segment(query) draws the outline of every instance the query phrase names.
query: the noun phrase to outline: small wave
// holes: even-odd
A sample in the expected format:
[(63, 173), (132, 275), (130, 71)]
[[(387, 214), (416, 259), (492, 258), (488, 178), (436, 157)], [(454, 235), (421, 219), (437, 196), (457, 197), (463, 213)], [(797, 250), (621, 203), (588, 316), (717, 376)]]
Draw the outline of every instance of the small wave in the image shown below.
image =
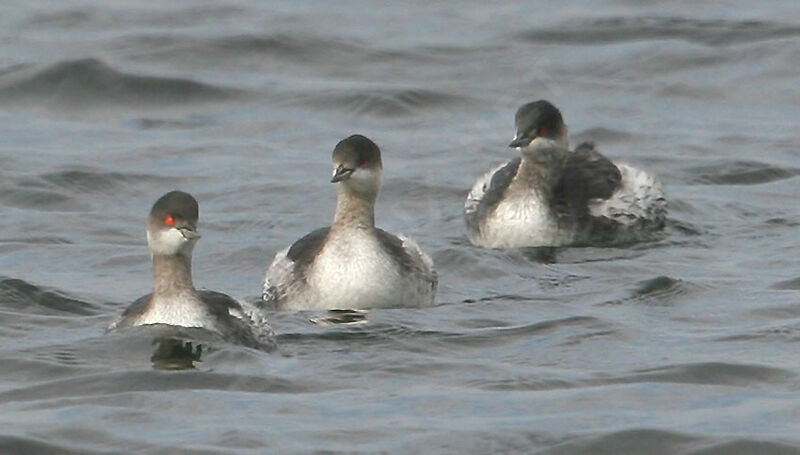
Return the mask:
[(0, 282), (0, 305), (6, 308), (13, 308), (27, 313), (48, 314), (61, 314), (65, 313), (86, 316), (99, 314), (100, 310), (96, 305), (74, 298), (54, 289), (37, 286), (20, 279), (12, 278), (2, 278)]
[(46, 441), (39, 437), (28, 436), (0, 435), (0, 447), (2, 447), (4, 452), (12, 454), (48, 454), (77, 455), (90, 455), (102, 453), (89, 450), (85, 447), (72, 448), (63, 442), (53, 443)]
[(640, 281), (636, 285), (628, 297), (609, 301), (600, 305), (616, 305), (630, 303), (640, 303), (656, 305), (670, 305), (672, 301), (676, 298), (684, 295), (699, 287), (683, 280), (665, 276), (656, 276), (656, 277)]
[(212, 123), (206, 120), (194, 119), (179, 120), (169, 119), (145, 118), (138, 118), (135, 122), (136, 127), (143, 130), (176, 130), (197, 129), (207, 126)]
[[(668, 220), (666, 226), (667, 230), (686, 236), (695, 237), (704, 235), (710, 233), (707, 230), (689, 221), (672, 218)], [(686, 212), (697, 213), (697, 210), (692, 206), (679, 199), (672, 199), (670, 202), (670, 210), (674, 212), (678, 212), (682, 211)], [(678, 245), (686, 242), (688, 240), (678, 240), (672, 239), (670, 244), (674, 245)], [(708, 245), (700, 243), (699, 246), (708, 247)], [(697, 243), (698, 241), (694, 239), (690, 241)]]
[(761, 384), (777, 385), (794, 383), (797, 378), (796, 374), (788, 370), (758, 365), (736, 364), (717, 362), (696, 363), (673, 365), (635, 371), (630, 375), (599, 380), (602, 384), (653, 382), (703, 384), (737, 386), (746, 386), (750, 387)]
[(695, 100), (708, 100), (721, 101), (727, 98), (725, 91), (712, 86), (700, 86), (683, 83), (677, 83), (668, 85), (659, 90), (658, 94), (666, 98), (685, 98)]
[(312, 393), (319, 393), (332, 390), (333, 387), (275, 377), (209, 372), (202, 374), (196, 374), (190, 371), (178, 371), (165, 375), (156, 370), (150, 371), (127, 371), (77, 376), (0, 392), (0, 402), (17, 401), (35, 401), (53, 399), (62, 399), (70, 397), (85, 397), (142, 391), (201, 390), (213, 390), (267, 393), (287, 393), (291, 394)]
[[(601, 330), (606, 336), (614, 333), (609, 324), (601, 319), (588, 316), (573, 316), (560, 319), (543, 321), (524, 325), (497, 327), (473, 330), (465, 333), (439, 333), (437, 342), (448, 344), (455, 344), (460, 347), (497, 346), (529, 341), (532, 336), (539, 336), (566, 328), (577, 328), (590, 331), (595, 336)], [(588, 335), (586, 333), (574, 334), (567, 336), (567, 344), (574, 344), (577, 338)]]
[(47, 27), (71, 29), (72, 30), (81, 28), (98, 27), (106, 16), (93, 9), (87, 8), (74, 8), (59, 11), (34, 14), (26, 21), (26, 25), (30, 27)]
[(176, 35), (153, 36), (149, 35), (121, 41), (116, 47), (136, 59), (165, 61), (194, 67), (200, 62), (205, 66), (222, 66), (241, 61), (249, 67), (256, 65), (274, 70), (284, 65), (303, 65), (307, 70), (315, 68), (341, 68), (372, 64), (421, 64), (440, 61), (450, 58), (457, 49), (418, 48), (409, 50), (373, 48), (370, 44), (355, 40), (346, 40), (333, 36), (322, 36), (298, 31), (293, 33), (257, 34), (237, 34), (201, 39)]
[[(715, 338), (714, 341), (725, 342), (761, 342), (794, 343), (800, 340), (800, 325), (796, 324), (793, 325), (782, 324), (766, 326), (754, 329), (749, 329), (743, 332), (723, 337)], [(777, 314), (781, 310), (772, 310)], [(788, 315), (793, 312), (787, 311)], [(794, 311), (795, 318), (797, 311)]]
[(42, 104), (49, 106), (74, 107), (81, 108), (107, 106), (161, 106), (202, 102), (222, 101), (239, 97), (245, 92), (235, 89), (218, 87), (187, 79), (138, 75), (121, 72), (110, 67), (100, 60), (90, 58), (60, 62), (46, 68), (27, 68), (8, 73), (0, 77), (0, 99), (8, 102)]
[(299, 34), (276, 34), (272, 35), (240, 34), (201, 39), (178, 35), (146, 36), (125, 39), (116, 46), (123, 50), (132, 49), (131, 56), (137, 59), (152, 59), (182, 62), (196, 62), (200, 56), (204, 65), (222, 64), (239, 59), (247, 59), (251, 60), (255, 57), (276, 60), (294, 61), (299, 63), (322, 59), (340, 59), (346, 56), (366, 53), (366, 49), (354, 43), (344, 42), (333, 38)]
[(422, 112), (465, 104), (469, 101), (463, 97), (425, 89), (390, 89), (386, 88), (360, 91), (351, 90), (339, 91), (328, 91), (314, 94), (293, 96), (288, 102), (292, 104), (296, 104), (323, 109), (340, 110), (354, 116), (376, 116), (388, 118), (393, 118), (411, 116)]
[(56, 205), (60, 209), (65, 209), (72, 200), (67, 194), (98, 193), (107, 193), (111, 190), (136, 185), (150, 186), (154, 184), (174, 184), (175, 179), (143, 174), (113, 172), (81, 166), (20, 178), (7, 190), (13, 194), (15, 190), (19, 196), (42, 194), (49, 197), (16, 198), (28, 208), (32, 206), (39, 208)]
[[(362, 347), (374, 344), (402, 344), (407, 340), (413, 341), (415, 349), (419, 349), (419, 343), (424, 340), (429, 340), (425, 344), (434, 349), (441, 346), (463, 348), (479, 346), (497, 346), (522, 342), (529, 342), (532, 336), (540, 336), (565, 329), (571, 330), (570, 335), (577, 329), (592, 332), (613, 330), (610, 324), (600, 319), (589, 316), (574, 316), (519, 325), (502, 324), (498, 326), (481, 327), (464, 331), (427, 330), (375, 320), (366, 325), (333, 324), (322, 330), (315, 328), (309, 328), (308, 324), (298, 325), (295, 330), (290, 329), (292, 323), (281, 318), (281, 313), (276, 313), (272, 321), (275, 325), (283, 328), (277, 336), (279, 345), (284, 346), (311, 346), (330, 341), (341, 342), (356, 342)], [(318, 314), (311, 311), (310, 315)]]
[(367, 51), (364, 46), (327, 37), (321, 37), (305, 34), (276, 34), (267, 36), (259, 35), (243, 35), (227, 36), (211, 40), (205, 47), (205, 51), (218, 52), (227, 55), (237, 56), (257, 54), (262, 55), (270, 55), (287, 59), (306, 61), (320, 57), (333, 58), (340, 57), (344, 54), (362, 54)]
[(71, 197), (52, 190), (25, 188), (17, 188), (5, 186), (0, 193), (0, 200), (5, 205), (13, 207), (46, 211), (57, 211), (70, 212), (86, 210), (89, 208), (87, 204), (83, 204)]
[(577, 44), (592, 45), (616, 42), (676, 39), (708, 45), (728, 45), (745, 42), (755, 42), (796, 36), (800, 36), (800, 27), (796, 26), (764, 21), (701, 20), (679, 17), (613, 17), (565, 24), (554, 28), (530, 30), (521, 34), (521, 38), (534, 42), (560, 44)]
[(133, 174), (95, 170), (88, 168), (70, 169), (42, 174), (38, 176), (38, 180), (49, 186), (68, 190), (79, 193), (100, 192), (106, 192), (115, 188), (136, 183), (148, 185), (155, 183), (169, 183), (175, 180), (143, 174)]
[(74, 244), (71, 240), (65, 237), (49, 236), (33, 236), (29, 237), (0, 237), (0, 243), (21, 243), (43, 245), (63, 245)]
[(88, 4), (59, 10), (57, 7), (65, 4), (58, 4), (51, 8), (43, 8), (44, 12), (32, 14), (24, 23), (27, 28), (60, 28), (72, 31), (79, 29), (85, 29), (93, 31), (117, 29), (139, 25), (147, 28), (160, 27), (179, 28), (183, 26), (197, 26), (201, 23), (218, 24), (223, 19), (246, 15), (246, 11), (237, 7), (224, 5), (203, 5), (193, 4), (189, 7), (183, 8), (126, 8), (114, 9)]
[(686, 171), (689, 177), (689, 182), (696, 184), (725, 185), (753, 185), (773, 182), (790, 178), (800, 175), (800, 169), (794, 168), (777, 167), (769, 164), (751, 161), (729, 161), (716, 164), (691, 168)]
[(637, 298), (649, 298), (661, 296), (668, 294), (673, 294), (680, 291), (680, 288), (683, 287), (683, 281), (679, 279), (675, 279), (667, 276), (660, 276), (639, 282), (634, 292), (634, 296)]
[(787, 443), (748, 439), (739, 438), (734, 440), (726, 440), (706, 445), (706, 446), (695, 451), (687, 452), (688, 455), (720, 455), (743, 454), (759, 454), (782, 455), (796, 455), (800, 449), (800, 444), (791, 444)]
[(578, 381), (572, 380), (552, 378), (511, 378), (468, 380), (463, 382), (464, 386), (476, 389), (497, 392), (542, 391), (577, 388), (581, 385)]
[(673, 454), (696, 455), (768, 454), (779, 455), (797, 455), (800, 445), (787, 442), (777, 442), (741, 437), (692, 435), (678, 432), (649, 428), (632, 428), (599, 435), (592, 435), (575, 437), (549, 448), (535, 452), (541, 455), (553, 455), (574, 454), (579, 455), (612, 454), (638, 454), (661, 455)]
[(600, 435), (593, 435), (576, 437), (552, 447), (536, 453), (543, 455), (554, 455), (573, 454), (577, 455), (602, 454), (647, 454), (652, 455), (686, 453), (685, 451), (703, 439), (681, 433), (647, 428), (635, 428), (611, 432)]
[(771, 287), (778, 290), (800, 290), (800, 277), (792, 279), (778, 282), (774, 283)]
[(763, 221), (764, 227), (787, 228), (795, 228), (800, 226), (800, 220), (794, 220), (782, 217), (773, 217)]
[(133, 186), (149, 187), (155, 184), (175, 184), (175, 180), (151, 175), (113, 172), (82, 166), (34, 175), (10, 179), (0, 187), (0, 202), (8, 206), (43, 211), (59, 211), (70, 212), (91, 210), (91, 205), (80, 195), (87, 194), (113, 194), (112, 189), (127, 189)]

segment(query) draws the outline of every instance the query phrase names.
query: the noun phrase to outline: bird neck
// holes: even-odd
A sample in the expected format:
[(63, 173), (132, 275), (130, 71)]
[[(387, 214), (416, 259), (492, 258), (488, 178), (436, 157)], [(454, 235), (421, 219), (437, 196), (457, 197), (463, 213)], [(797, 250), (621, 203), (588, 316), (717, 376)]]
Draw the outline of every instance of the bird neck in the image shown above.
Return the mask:
[(377, 197), (377, 192), (360, 192), (349, 188), (344, 184), (341, 183), (337, 185), (337, 204), (332, 228), (374, 228), (375, 224), (374, 217), (374, 208)]
[(152, 256), (154, 281), (154, 296), (161, 297), (170, 297), (189, 292), (191, 293), (195, 292), (192, 280), (191, 269), (191, 256), (180, 254), (174, 255), (156, 255)]
[(550, 139), (546, 140), (542, 139), (536, 139), (530, 146), (522, 150), (521, 157), (521, 162), (515, 180), (523, 185), (529, 185), (534, 184), (545, 190), (549, 190), (561, 176), (562, 170), (570, 152), (566, 147), (562, 147), (561, 141)]

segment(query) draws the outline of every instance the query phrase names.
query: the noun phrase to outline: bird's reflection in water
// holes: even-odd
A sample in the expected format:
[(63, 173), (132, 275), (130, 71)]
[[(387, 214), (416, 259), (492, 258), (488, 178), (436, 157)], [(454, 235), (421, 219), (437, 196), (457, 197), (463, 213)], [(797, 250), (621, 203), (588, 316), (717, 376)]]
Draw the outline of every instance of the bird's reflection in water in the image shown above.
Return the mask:
[(544, 264), (553, 264), (557, 262), (557, 256), (560, 249), (556, 247), (528, 247), (519, 249), (520, 253), (528, 260), (534, 262)]
[(328, 310), (325, 316), (315, 317), (309, 318), (309, 321), (315, 324), (323, 326), (340, 325), (356, 325), (365, 324), (369, 321), (367, 320), (368, 310), (363, 310), (349, 309), (347, 310)]
[(201, 359), (203, 348), (201, 344), (178, 338), (157, 338), (152, 341), (157, 346), (152, 355), (151, 359), (154, 368), (162, 370), (174, 370), (195, 369), (195, 364), (193, 363), (202, 361)]

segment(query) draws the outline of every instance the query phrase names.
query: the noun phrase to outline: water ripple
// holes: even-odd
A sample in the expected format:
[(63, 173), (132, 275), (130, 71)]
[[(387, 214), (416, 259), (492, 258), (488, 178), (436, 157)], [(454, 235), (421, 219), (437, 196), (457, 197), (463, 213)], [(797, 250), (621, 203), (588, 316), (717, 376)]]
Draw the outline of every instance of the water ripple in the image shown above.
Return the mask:
[(740, 438), (718, 437), (714, 438), (695, 436), (678, 432), (644, 428), (634, 428), (602, 434), (578, 437), (535, 453), (542, 455), (589, 455), (634, 454), (664, 455), (673, 454), (700, 455), (736, 455), (759, 454), (792, 455), (797, 453), (798, 446), (785, 443), (763, 441)]
[(198, 375), (192, 371), (177, 371), (167, 375), (162, 374), (157, 370), (131, 372), (107, 373), (73, 377), (0, 392), (0, 403), (11, 401), (36, 401), (53, 399), (60, 400), (71, 397), (82, 397), (146, 391), (205, 390), (215, 390), (270, 393), (318, 393), (332, 389), (327, 386), (317, 385), (307, 381), (290, 380), (277, 377), (206, 372)]
[(44, 68), (32, 67), (10, 72), (0, 76), (0, 100), (22, 104), (56, 106), (60, 107), (139, 106), (165, 106), (192, 103), (222, 101), (241, 97), (245, 93), (240, 90), (215, 86), (187, 79), (167, 77), (149, 76), (125, 73), (112, 68), (100, 60), (93, 58), (63, 61)]
[(738, 160), (740, 161), (725, 161), (714, 164), (695, 167), (687, 169), (686, 173), (689, 177), (689, 182), (696, 184), (725, 185), (753, 185), (767, 183), (791, 178), (800, 174), (800, 169), (780, 167), (760, 162)]
[(758, 385), (785, 385), (794, 383), (798, 375), (789, 370), (759, 365), (738, 364), (719, 362), (702, 362), (663, 366), (654, 368), (638, 370), (629, 375), (591, 381), (605, 384), (614, 383), (660, 382), (675, 383), (707, 384), (732, 386), (751, 387)]
[(612, 42), (676, 39), (715, 46), (723, 46), (747, 42), (753, 42), (800, 36), (800, 26), (765, 21), (702, 20), (680, 17), (611, 17), (563, 24), (555, 28), (530, 30), (521, 34), (522, 38), (535, 42), (559, 44), (573, 44), (596, 45)]
[(428, 113), (437, 109), (459, 106), (471, 102), (468, 98), (433, 90), (413, 88), (378, 88), (362, 90), (355, 89), (347, 90), (327, 90), (322, 92), (306, 94), (298, 94), (284, 99), (287, 104), (340, 111), (357, 116), (376, 116), (388, 118), (404, 117), (422, 113)]
[(449, 58), (451, 50), (431, 48), (409, 49), (391, 49), (373, 48), (370, 44), (355, 40), (348, 40), (329, 35), (325, 36), (306, 33), (276, 33), (272, 34), (236, 34), (200, 39), (179, 35), (145, 35), (121, 41), (114, 46), (130, 54), (133, 58), (196, 65), (201, 61), (203, 66), (220, 66), (240, 62), (249, 66), (267, 67), (284, 64), (342, 67), (375, 63), (388, 63), (395, 64), (401, 61), (409, 64), (434, 62)]
[(79, 300), (54, 289), (37, 286), (20, 279), (12, 278), (1, 278), (0, 283), (0, 304), (4, 308), (12, 308), (27, 313), (54, 314), (95, 315), (100, 312), (99, 307), (91, 303)]

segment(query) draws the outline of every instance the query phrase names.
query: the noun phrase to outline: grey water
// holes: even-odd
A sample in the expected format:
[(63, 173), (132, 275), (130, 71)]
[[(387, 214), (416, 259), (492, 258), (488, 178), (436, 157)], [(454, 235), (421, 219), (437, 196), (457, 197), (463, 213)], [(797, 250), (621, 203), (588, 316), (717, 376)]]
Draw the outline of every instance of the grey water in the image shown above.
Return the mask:
[[(800, 134), (800, 4), (792, 0), (764, 2), (607, 1), (551, 2), (283, 2), (243, 0), (149, 2), (81, 0), (0, 3), (0, 453), (188, 453), (378, 453), (709, 454), (800, 453)], [(277, 348), (266, 352), (187, 334), (187, 344), (165, 345), (148, 329), (106, 335), (105, 328), (128, 304), (151, 289), (151, 275), (143, 225), (151, 203), (171, 188), (192, 192), (200, 202), (202, 238), (194, 252), (195, 284), (246, 299), (257, 299), (266, 266), (277, 251), (332, 218), (335, 192), (330, 179), (330, 154), (337, 141), (355, 132), (369, 136), (383, 148), (385, 173), (376, 216), (379, 227), (413, 236), (437, 263), (441, 285), (433, 307), (371, 311), (355, 324), (334, 323), (326, 313), (272, 312)], [(591, 139), (605, 155), (659, 175), (670, 202), (666, 230), (640, 244), (502, 252), (469, 246), (460, 213), (467, 190), (484, 171), (512, 157), (513, 113), (520, 104), (544, 97), (563, 111), (573, 143)], [(166, 360), (175, 352), (189, 354), (176, 363)]]

